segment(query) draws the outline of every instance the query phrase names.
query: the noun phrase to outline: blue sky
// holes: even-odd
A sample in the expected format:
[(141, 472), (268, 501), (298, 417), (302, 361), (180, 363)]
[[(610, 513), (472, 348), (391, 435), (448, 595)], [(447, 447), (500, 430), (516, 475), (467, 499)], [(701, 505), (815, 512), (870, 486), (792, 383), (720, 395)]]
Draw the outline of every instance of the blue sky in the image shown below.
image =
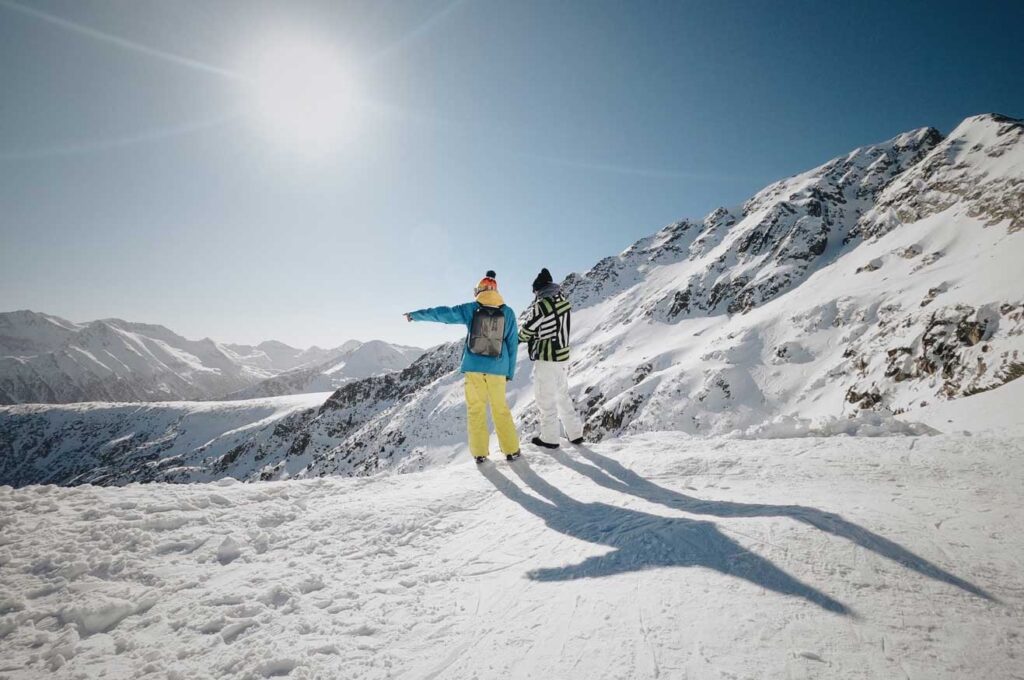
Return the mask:
[[(1023, 2), (656, 2), (443, 0), (320, 2), (88, 0), (21, 1), (28, 12), (1, 1), (0, 15), (0, 310), (27, 308), (81, 320), (113, 316), (165, 325), (187, 336), (249, 343), (273, 337), (296, 345), (334, 345), (352, 337), (428, 345), (458, 336), (457, 329), (403, 322), (402, 311), (465, 301), (484, 269), (497, 269), (502, 290), (517, 310), (528, 302), (531, 279), (543, 265), (559, 277), (582, 270), (670, 222), (740, 202), (764, 185), (860, 146), (929, 124), (947, 132), (965, 116), (992, 111), (1024, 117)], [(340, 141), (311, 151), (267, 132), (246, 79), (272, 41), (325, 46), (349, 75), (355, 114), (337, 117)]]

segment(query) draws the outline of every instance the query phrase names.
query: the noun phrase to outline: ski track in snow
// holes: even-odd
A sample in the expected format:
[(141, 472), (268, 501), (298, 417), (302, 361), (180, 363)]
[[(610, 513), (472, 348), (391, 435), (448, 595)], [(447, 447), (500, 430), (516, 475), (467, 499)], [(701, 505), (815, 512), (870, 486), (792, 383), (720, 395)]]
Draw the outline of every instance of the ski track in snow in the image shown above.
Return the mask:
[(914, 438), (912, 451), (905, 437), (754, 440), (696, 440), (674, 433), (651, 433), (548, 454), (531, 451), (518, 463), (491, 462), (480, 468), (465, 460), (416, 474), (241, 484), (231, 479), (206, 484), (0, 488), (0, 678), (435, 678), (1019, 678), (1024, 628), (1024, 559), (1017, 530), (1023, 524), (1021, 436), (989, 433)]

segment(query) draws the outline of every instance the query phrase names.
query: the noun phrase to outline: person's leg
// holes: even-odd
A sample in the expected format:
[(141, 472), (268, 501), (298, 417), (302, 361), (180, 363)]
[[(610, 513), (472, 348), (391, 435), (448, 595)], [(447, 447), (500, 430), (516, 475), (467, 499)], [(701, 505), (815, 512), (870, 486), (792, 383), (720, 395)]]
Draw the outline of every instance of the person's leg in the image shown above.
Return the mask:
[(557, 444), (560, 438), (556, 394), (556, 371), (557, 365), (553, 362), (539, 360), (534, 362), (534, 380), (535, 400), (540, 416), (540, 439), (549, 444)]
[(568, 380), (568, 361), (564, 362), (553, 362), (557, 368), (556, 379), (556, 396), (558, 415), (567, 437), (571, 441), (583, 436), (583, 424), (577, 412), (569, 391)]
[(506, 399), (506, 380), (505, 376), (485, 375), (487, 385), (492, 418), (498, 438), (500, 448), (504, 454), (517, 453), (520, 449), (520, 443), (514, 422)]
[(470, 452), (475, 457), (484, 457), (488, 456), (489, 433), (486, 414), (488, 396), (484, 373), (478, 373), (470, 372), (465, 374), (465, 396), (467, 412), (467, 429)]

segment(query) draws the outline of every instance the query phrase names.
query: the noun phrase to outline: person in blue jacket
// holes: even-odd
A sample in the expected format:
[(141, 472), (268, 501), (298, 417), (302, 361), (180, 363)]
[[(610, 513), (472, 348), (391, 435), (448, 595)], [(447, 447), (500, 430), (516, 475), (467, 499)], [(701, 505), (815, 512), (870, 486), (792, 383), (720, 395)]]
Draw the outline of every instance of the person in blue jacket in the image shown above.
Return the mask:
[(461, 369), (465, 376), (465, 395), (467, 410), (467, 428), (470, 452), (478, 464), (488, 459), (490, 435), (486, 415), (489, 404), (500, 448), (508, 460), (514, 460), (520, 456), (519, 438), (506, 398), (506, 383), (514, 378), (519, 340), (516, 316), (498, 292), (495, 272), (489, 270), (474, 290), (475, 301), (452, 307), (443, 306), (418, 310), (404, 314), (408, 321), (429, 321), (466, 326), (468, 335), (464, 348)]

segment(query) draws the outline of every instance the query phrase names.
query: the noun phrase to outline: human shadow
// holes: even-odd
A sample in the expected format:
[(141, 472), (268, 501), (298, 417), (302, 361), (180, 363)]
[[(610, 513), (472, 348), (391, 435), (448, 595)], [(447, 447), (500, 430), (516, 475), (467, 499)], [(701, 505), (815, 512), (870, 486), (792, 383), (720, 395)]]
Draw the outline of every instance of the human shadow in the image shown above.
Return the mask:
[(847, 606), (786, 573), (771, 562), (748, 550), (725, 535), (712, 522), (661, 516), (601, 503), (584, 503), (568, 496), (537, 475), (525, 460), (520, 459), (511, 467), (520, 480), (542, 498), (529, 494), (491, 465), (480, 466), (480, 472), (504, 495), (544, 521), (549, 528), (574, 538), (613, 548), (609, 553), (587, 558), (578, 564), (532, 570), (526, 575), (533, 580), (551, 582), (585, 578), (594, 578), (659, 567), (704, 567), (745, 580), (780, 594), (802, 598), (832, 612), (844, 615), (854, 614)]
[(589, 478), (600, 486), (674, 509), (696, 514), (720, 517), (787, 517), (842, 538), (928, 577), (957, 587), (979, 597), (992, 601), (999, 601), (981, 588), (943, 569), (894, 542), (835, 514), (811, 507), (796, 505), (778, 505), (704, 500), (662, 487), (637, 474), (617, 461), (602, 455), (585, 446), (576, 446), (579, 454), (593, 465), (587, 465), (559, 451), (551, 451), (552, 457), (561, 464)]

